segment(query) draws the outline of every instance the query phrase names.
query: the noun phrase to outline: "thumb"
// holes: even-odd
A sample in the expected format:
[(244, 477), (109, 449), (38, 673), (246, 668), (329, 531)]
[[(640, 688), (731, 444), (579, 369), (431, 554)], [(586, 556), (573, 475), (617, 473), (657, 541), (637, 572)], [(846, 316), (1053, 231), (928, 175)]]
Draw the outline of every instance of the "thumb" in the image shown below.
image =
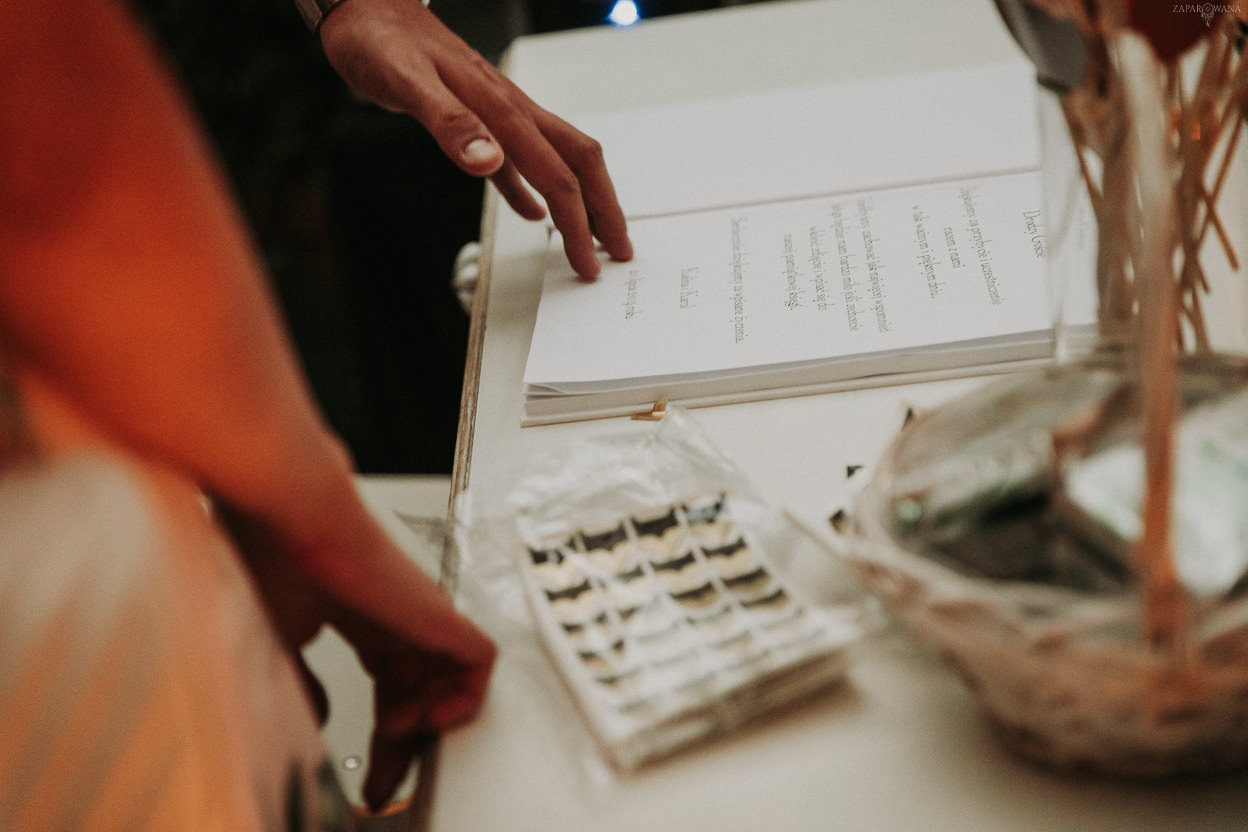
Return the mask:
[(410, 109), (412, 113), (434, 137), (445, 154), (463, 170), (473, 176), (486, 177), (495, 174), (504, 164), (504, 150), (479, 118), (444, 86), (435, 90), (423, 89), (421, 106)]
[(461, 168), (470, 174), (481, 177), (486, 177), (494, 174), (501, 168), (504, 160), (504, 153), (501, 147), (493, 137), (486, 132), (486, 135), (473, 138), (461, 149), (457, 159), (450, 151), (446, 151)]
[(393, 798), (396, 790), (405, 779), (415, 759), (423, 757), (437, 745), (437, 735), (432, 733), (422, 734), (402, 742), (388, 741), (374, 733), (370, 754), (369, 766), (363, 789), (363, 795), (367, 810), (372, 813), (380, 813)]

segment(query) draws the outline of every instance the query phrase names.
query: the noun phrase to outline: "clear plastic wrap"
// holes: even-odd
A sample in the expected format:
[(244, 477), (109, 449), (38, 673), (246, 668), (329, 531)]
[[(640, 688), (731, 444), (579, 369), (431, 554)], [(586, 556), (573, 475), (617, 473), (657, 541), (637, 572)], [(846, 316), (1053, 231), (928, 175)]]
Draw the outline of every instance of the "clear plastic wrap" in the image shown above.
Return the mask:
[[(500, 639), (503, 655), (518, 659), (533, 695), (549, 702), (549, 680), (557, 676), (583, 718), (573, 730), (565, 718), (552, 731), (581, 746), (592, 745), (615, 772), (627, 772), (827, 689), (843, 679), (848, 646), (861, 634), (868, 598), (821, 541), (763, 498), (678, 408), (657, 424), (595, 436), (571, 443), (552, 458), (535, 460), (498, 496), (468, 492), (457, 507), (461, 597), (466, 610)], [(542, 719), (565, 709), (535, 706), (533, 718)]]

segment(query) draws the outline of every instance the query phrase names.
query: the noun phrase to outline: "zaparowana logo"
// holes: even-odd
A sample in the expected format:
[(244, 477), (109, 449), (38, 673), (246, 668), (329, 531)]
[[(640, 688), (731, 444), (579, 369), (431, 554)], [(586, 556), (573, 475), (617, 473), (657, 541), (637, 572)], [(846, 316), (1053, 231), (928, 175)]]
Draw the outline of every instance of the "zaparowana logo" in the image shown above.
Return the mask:
[(1176, 13), (1197, 13), (1201, 15), (1207, 27), (1210, 26), (1215, 15), (1226, 12), (1242, 16), (1239, 4), (1232, 5), (1205, 3), (1203, 4), (1174, 4), (1172, 11)]

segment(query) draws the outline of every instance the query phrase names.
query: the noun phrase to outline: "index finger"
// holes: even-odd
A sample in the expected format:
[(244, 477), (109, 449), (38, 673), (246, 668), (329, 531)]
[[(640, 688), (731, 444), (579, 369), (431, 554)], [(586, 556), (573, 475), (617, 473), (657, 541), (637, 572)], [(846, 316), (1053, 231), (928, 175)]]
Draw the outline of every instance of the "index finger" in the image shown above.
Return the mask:
[(448, 66), (442, 74), (447, 87), (480, 117), (505, 150), (514, 167), (545, 198), (553, 223), (561, 231), (570, 263), (579, 275), (592, 279), (600, 271), (593, 238), (596, 231), (611, 256), (625, 261), (633, 256), (623, 217), (598, 143), (533, 103), (519, 88), (495, 70), (489, 75), (489, 83), (481, 84), (481, 76), (464, 77), (458, 67)]
[(513, 111), (507, 118), (501, 118), (495, 113), (496, 122), (488, 125), (506, 149), (515, 168), (545, 199), (551, 220), (563, 236), (565, 252), (572, 267), (582, 278), (593, 279), (601, 270), (595, 250), (594, 238), (590, 223), (590, 215), (580, 179), (527, 113)]
[(627, 223), (609, 174), (601, 144), (551, 113), (541, 110), (535, 119), (542, 133), (570, 167), (579, 181), (583, 207), (587, 213), (591, 230), (614, 260), (629, 261), (633, 255), (633, 248), (627, 232)]

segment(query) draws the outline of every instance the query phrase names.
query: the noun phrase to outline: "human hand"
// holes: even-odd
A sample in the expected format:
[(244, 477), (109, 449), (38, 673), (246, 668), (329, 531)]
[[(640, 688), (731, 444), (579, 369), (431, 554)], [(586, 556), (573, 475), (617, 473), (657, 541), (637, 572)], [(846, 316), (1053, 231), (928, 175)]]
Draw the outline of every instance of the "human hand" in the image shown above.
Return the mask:
[(362, 792), (369, 811), (382, 810), (405, 777), (414, 758), (418, 757), (438, 734), (470, 721), (478, 712), (485, 697), (495, 655), (493, 644), (468, 623), (454, 652), (418, 646), (361, 616), (337, 615), (334, 625), (354, 647), (364, 668), (374, 680), (374, 726), (369, 749), (369, 765)]
[(352, 532), (353, 545), (343, 550), (340, 539), (296, 540), (225, 506), (219, 511), (251, 571), (279, 635), (290, 651), (320, 719), (327, 717), (328, 702), (323, 689), (302, 658), (300, 651), (328, 623), (350, 643), (374, 684), (374, 725), (363, 795), (370, 811), (385, 807), (413, 761), (437, 734), (471, 720), (484, 702), (496, 653), (493, 642), (457, 611), (435, 582), (405, 557), (373, 523), (366, 521), (359, 534)]
[(429, 130), (448, 157), (470, 174), (489, 177), (513, 209), (528, 220), (541, 220), (546, 212), (525, 186), (526, 179), (543, 196), (555, 226), (561, 231), (570, 264), (583, 279), (594, 279), (601, 269), (595, 254), (594, 237), (601, 241), (608, 254), (616, 260), (631, 260), (632, 250), (624, 219), (598, 143), (532, 101), (506, 77), (447, 28), (417, 0), (349, 0), (335, 7), (319, 28), (325, 56), (354, 91), (386, 109), (411, 114)]

